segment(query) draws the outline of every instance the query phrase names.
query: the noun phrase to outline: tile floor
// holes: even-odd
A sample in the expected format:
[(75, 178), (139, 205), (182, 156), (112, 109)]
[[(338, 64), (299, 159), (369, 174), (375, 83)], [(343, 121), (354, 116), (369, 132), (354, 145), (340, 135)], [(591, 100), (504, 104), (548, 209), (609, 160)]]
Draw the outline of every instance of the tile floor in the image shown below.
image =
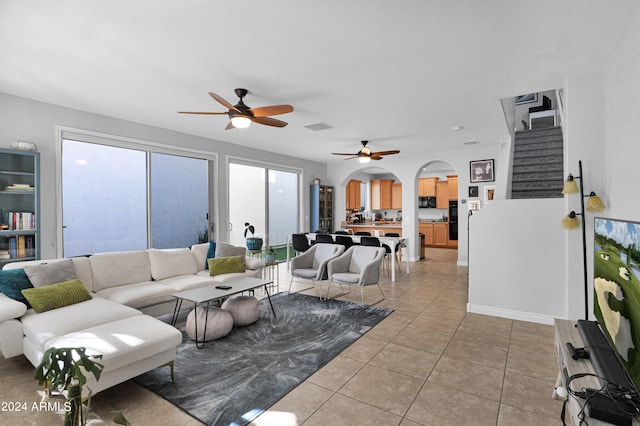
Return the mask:
[[(466, 313), (467, 291), (467, 269), (456, 265), (456, 251), (447, 249), (427, 250), (427, 261), (411, 264), (411, 275), (401, 273), (394, 284), (383, 278), (382, 285), (386, 298), (378, 304), (396, 309), (392, 314), (341, 354), (287, 395), (252, 424), (258, 425), (399, 425), (403, 426), (424, 425), (558, 425), (562, 403), (551, 398), (557, 371), (553, 342), (553, 330), (550, 326)], [(91, 402), (92, 416), (91, 425), (108, 424), (116, 411), (121, 411), (133, 425), (196, 425), (200, 423), (153, 393), (130, 381), (98, 394)], [(23, 356), (0, 360), (0, 402), (27, 402), (27, 411), (0, 411), (0, 424), (23, 425), (61, 424), (59, 415), (52, 412), (39, 412), (31, 408), (32, 401), (39, 401), (37, 383), (32, 379), (33, 367)], [(289, 279), (283, 264), (280, 273), (280, 290), (287, 290)], [(379, 294), (376, 288), (370, 286), (365, 293), (365, 300), (377, 300)], [(342, 297), (359, 302), (359, 292)]]

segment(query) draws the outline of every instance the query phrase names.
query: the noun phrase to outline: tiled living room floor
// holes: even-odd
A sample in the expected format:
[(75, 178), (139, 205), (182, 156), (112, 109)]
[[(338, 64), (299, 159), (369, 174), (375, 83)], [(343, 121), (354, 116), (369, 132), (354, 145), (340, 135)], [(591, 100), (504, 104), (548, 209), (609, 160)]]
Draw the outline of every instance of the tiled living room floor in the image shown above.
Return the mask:
[[(427, 260), (411, 264), (411, 274), (400, 273), (395, 283), (389, 282), (384, 274), (382, 286), (386, 297), (379, 305), (391, 307), (396, 311), (276, 404), (253, 424), (283, 424), (294, 415), (299, 425), (402, 425), (558, 425), (562, 403), (551, 398), (557, 371), (553, 342), (553, 327), (467, 313), (467, 269), (456, 266), (456, 251), (446, 249), (427, 250)], [(108, 424), (116, 411), (121, 411), (133, 425), (195, 425), (200, 423), (162, 398), (130, 381), (100, 393), (91, 400), (92, 425)], [(37, 383), (33, 378), (33, 367), (23, 356), (0, 360), (0, 402), (38, 401)], [(19, 413), (0, 411), (0, 424), (23, 425), (45, 425), (62, 423), (57, 413), (28, 411)], [(289, 281), (285, 267), (281, 264), (279, 289), (286, 291)], [(377, 300), (379, 294), (374, 287), (366, 289), (365, 300)], [(360, 293), (352, 293), (347, 299), (360, 301)]]

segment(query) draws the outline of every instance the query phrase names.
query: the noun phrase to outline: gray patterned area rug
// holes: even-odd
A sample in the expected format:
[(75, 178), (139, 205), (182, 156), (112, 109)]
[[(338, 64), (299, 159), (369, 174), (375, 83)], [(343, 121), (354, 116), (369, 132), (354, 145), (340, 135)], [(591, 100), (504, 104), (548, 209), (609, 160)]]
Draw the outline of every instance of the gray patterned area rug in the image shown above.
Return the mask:
[(156, 369), (138, 377), (136, 381), (187, 412), (192, 416), (209, 425), (246, 425), (350, 345), (394, 310), (390, 309), (335, 300), (321, 301), (316, 297), (299, 294), (281, 293), (271, 298), (277, 315), (274, 319), (266, 299), (260, 300), (260, 318), (256, 323), (243, 327), (236, 327), (224, 338), (207, 343), (204, 349), (197, 349), (194, 342), (183, 333), (183, 342), (177, 349), (177, 357), (175, 363), (175, 383), (170, 382), (169, 368)]

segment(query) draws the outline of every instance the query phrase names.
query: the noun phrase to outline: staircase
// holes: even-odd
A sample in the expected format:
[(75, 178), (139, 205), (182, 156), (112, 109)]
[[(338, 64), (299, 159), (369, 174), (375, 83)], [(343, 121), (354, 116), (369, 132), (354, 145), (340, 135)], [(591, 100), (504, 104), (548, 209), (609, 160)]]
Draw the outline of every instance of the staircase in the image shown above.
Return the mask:
[(512, 177), (512, 199), (539, 198), (561, 198), (564, 180), (563, 161), (563, 140), (561, 127), (550, 127), (548, 128), (520, 131), (516, 132), (515, 138)]

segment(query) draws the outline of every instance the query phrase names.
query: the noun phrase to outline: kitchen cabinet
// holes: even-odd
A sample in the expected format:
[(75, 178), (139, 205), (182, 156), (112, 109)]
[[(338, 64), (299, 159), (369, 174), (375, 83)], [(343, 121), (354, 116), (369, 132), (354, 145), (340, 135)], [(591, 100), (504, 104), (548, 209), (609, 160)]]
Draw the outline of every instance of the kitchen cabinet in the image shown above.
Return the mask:
[(398, 183), (394, 183), (393, 185), (392, 183), (391, 206), (392, 209), (401, 210), (402, 208), (402, 184)]
[(360, 209), (361, 205), (361, 180), (350, 180), (346, 188), (346, 210), (356, 210)]
[(436, 196), (436, 184), (437, 178), (434, 177), (430, 178), (418, 178), (418, 196), (422, 197), (427, 196)]
[(419, 225), (419, 233), (421, 233), (425, 235), (424, 244), (425, 248), (427, 246), (433, 246), (434, 244), (434, 240), (433, 229), (434, 231), (433, 223), (429, 223), (425, 224), (421, 223)]
[(393, 180), (372, 180), (370, 184), (371, 188), (371, 210), (387, 210), (392, 209), (392, 190)]
[(448, 182), (449, 200), (458, 200), (458, 176), (448, 176)]
[(435, 222), (431, 223), (419, 223), (419, 233), (425, 234), (424, 247), (440, 247), (457, 248), (457, 241), (453, 242), (448, 239), (449, 229), (449, 222)]
[(437, 247), (446, 247), (448, 244), (448, 231), (449, 223), (433, 223), (433, 245)]
[(449, 209), (449, 181), (437, 181), (436, 186), (436, 208), (441, 209)]

